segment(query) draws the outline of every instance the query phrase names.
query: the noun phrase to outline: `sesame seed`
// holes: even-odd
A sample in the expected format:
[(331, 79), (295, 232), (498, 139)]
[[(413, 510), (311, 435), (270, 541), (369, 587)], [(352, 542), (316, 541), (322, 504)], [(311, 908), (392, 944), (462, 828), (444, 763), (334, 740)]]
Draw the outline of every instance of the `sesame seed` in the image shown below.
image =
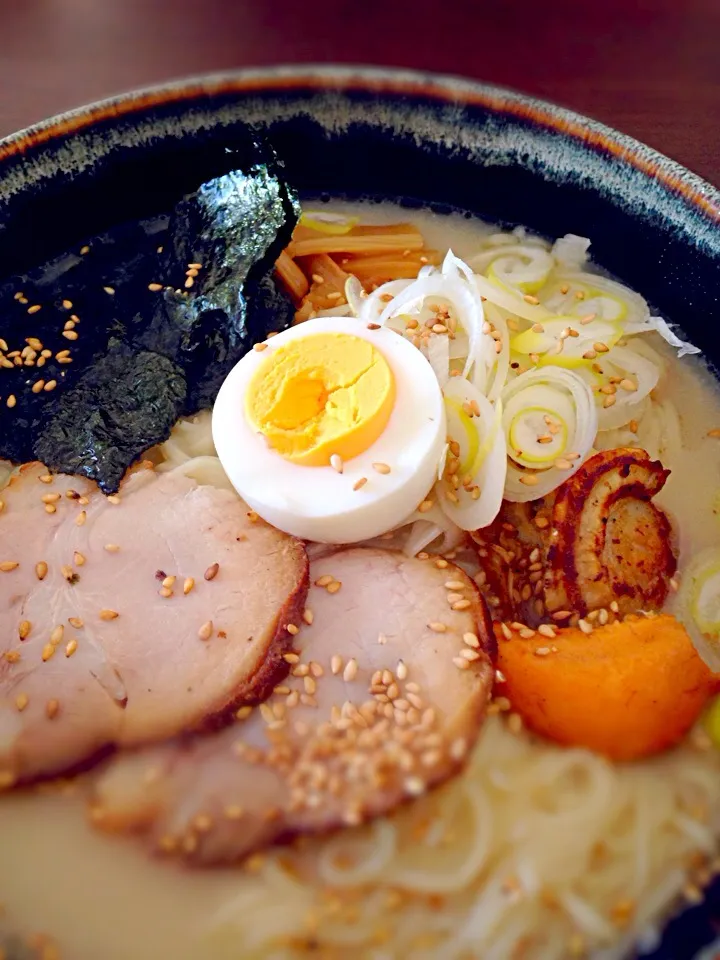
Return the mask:
[(631, 380), (627, 378), (620, 379), (619, 385), (622, 389), (628, 392), (636, 392), (638, 388), (636, 383)]
[(211, 565), (205, 570), (204, 575), (204, 579), (207, 581), (212, 581), (217, 575), (219, 571), (219, 564), (216, 562)]
[(334, 581), (334, 577), (331, 575), (323, 575), (314, 581), (316, 587), (326, 587)]
[(84, 625), (83, 619), (76, 617), (69, 617), (68, 621), (70, 625), (77, 629), (81, 629)]
[(480, 654), (476, 650), (466, 647), (461, 650), (459, 655), (468, 661), (471, 662), (475, 661), (480, 658)]
[(161, 587), (158, 593), (161, 597), (165, 598), (169, 598), (173, 596), (173, 590), (168, 587)]
[(75, 525), (80, 526), (84, 525), (87, 517), (86, 511), (82, 510), (78, 515), (75, 520)]
[(539, 484), (539, 478), (534, 474), (527, 474), (520, 477), (520, 482), (526, 485), (531, 486)]
[(338, 675), (343, 668), (343, 662), (342, 658), (338, 655), (333, 655), (331, 659), (331, 673), (334, 675)]
[(43, 390), (45, 385), (45, 381), (41, 379), (33, 384), (31, 388), (32, 393), (37, 394)]
[(57, 509), (55, 505), (53, 504), (46, 504), (44, 508), (45, 512), (49, 514), (53, 514), (55, 513)]
[(616, 397), (613, 395), (607, 395), (604, 399), (602, 404), (603, 408), (608, 408), (613, 406), (616, 402)]
[(452, 663), (459, 669), (464, 670), (468, 669), (470, 665), (468, 661), (462, 657), (454, 657)]
[(201, 640), (205, 641), (209, 640), (212, 635), (213, 631), (213, 625), (212, 621), (208, 620), (201, 626), (198, 632), (198, 636)]
[(11, 409), (15, 407), (16, 403), (16, 398), (14, 394), (10, 394), (7, 399), (6, 406)]
[(391, 468), (388, 464), (381, 462), (374, 462), (372, 465), (373, 469), (378, 473), (382, 475), (390, 474)]
[(121, 498), (117, 494), (113, 494), (106, 497), (107, 502), (113, 505), (117, 505), (121, 503)]
[(66, 339), (73, 341), (78, 340), (78, 333), (74, 330), (64, 330), (61, 335)]
[(464, 589), (465, 585), (462, 581), (453, 580), (451, 581), (446, 581), (444, 585), (446, 589), (454, 591), (460, 590)]
[(533, 305), (538, 305), (540, 302), (538, 298), (529, 294), (523, 295), (523, 300), (527, 303)]
[(357, 480), (353, 486), (353, 491), (357, 491), (363, 487), (367, 482), (367, 477), (362, 477)]
[(311, 610), (306, 608), (303, 612), (302, 616), (303, 622), (309, 626), (314, 622), (314, 616)]
[(101, 620), (106, 621), (110, 621), (118, 618), (119, 614), (115, 611), (111, 609), (104, 608), (100, 610), (99, 616)]
[(346, 665), (343, 672), (343, 680), (346, 682), (351, 682), (356, 678), (358, 671), (358, 665), (355, 658), (351, 658)]
[(72, 656), (76, 652), (78, 645), (77, 640), (73, 638), (67, 643), (65, 650), (65, 656), (68, 658)]
[(333, 594), (337, 593), (342, 587), (342, 582), (334, 580), (328, 584), (326, 588), (328, 593)]
[(554, 462), (554, 464), (557, 469), (566, 470), (572, 468), (572, 463), (568, 459), (564, 458), (557, 458)]
[(330, 465), (337, 473), (342, 474), (344, 467), (344, 463), (342, 457), (337, 454), (330, 455)]
[(315, 678), (307, 674), (303, 679), (303, 684), (305, 691), (308, 695), (314, 695), (317, 689), (317, 684)]
[(299, 633), (299, 629), (296, 625), (291, 623), (286, 626), (286, 629), (288, 633), (294, 636)]
[(38, 313), (42, 308), (41, 305), (36, 304), (31, 306), (27, 309), (27, 313), (31, 315)]
[(148, 284), (148, 289), (153, 292), (158, 292), (162, 290), (163, 289), (162, 284), (157, 283), (153, 282), (153, 283)]
[(433, 632), (438, 633), (442, 633), (446, 632), (447, 628), (446, 624), (441, 622), (431, 622), (426, 626)]
[(601, 342), (595, 342), (593, 345), (594, 350), (600, 353), (607, 353), (610, 348), (605, 343)]
[(519, 629), (519, 636), (523, 639), (530, 639), (536, 635), (536, 631), (528, 627), (524, 626)]
[(18, 568), (20, 564), (16, 561), (4, 561), (0, 563), (0, 572), (10, 572)]
[(541, 624), (537, 629), (540, 634), (546, 637), (551, 638), (556, 638), (556, 633), (552, 626), (548, 624)]
[(464, 599), (459, 600), (452, 604), (452, 610), (456, 611), (460, 611), (468, 609), (472, 605), (472, 601), (468, 599), (464, 598)]
[(46, 707), (46, 715), (48, 719), (54, 719), (57, 715), (59, 711), (59, 701), (56, 699), (52, 699), (47, 702)]
[(551, 614), (553, 620), (559, 621), (563, 621), (569, 619), (572, 615), (571, 611), (565, 610), (561, 610)]
[(550, 654), (550, 647), (539, 647), (534, 650), (535, 655), (540, 656), (545, 656)]
[(18, 712), (22, 712), (27, 706), (29, 702), (29, 696), (25, 693), (21, 693), (16, 696), (15, 701), (16, 708)]
[(45, 662), (49, 660), (54, 654), (55, 650), (55, 646), (51, 643), (47, 643), (43, 648), (42, 653), (42, 660)]

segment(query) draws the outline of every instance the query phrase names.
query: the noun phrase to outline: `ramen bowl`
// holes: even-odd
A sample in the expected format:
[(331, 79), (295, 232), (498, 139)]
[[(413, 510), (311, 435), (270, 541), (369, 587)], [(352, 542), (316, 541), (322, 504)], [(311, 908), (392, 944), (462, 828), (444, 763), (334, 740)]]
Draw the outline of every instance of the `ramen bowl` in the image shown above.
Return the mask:
[[(409, 218), (418, 210), (488, 221), (509, 229), (521, 224), (542, 237), (590, 236), (593, 259), (613, 276), (644, 295), (653, 310), (678, 325), (713, 365), (719, 360), (720, 193), (673, 161), (632, 139), (567, 110), (505, 90), (459, 79), (398, 71), (327, 67), (292, 67), (200, 78), (125, 95), (60, 116), (0, 142), (0, 258), (4, 275), (19, 274), (119, 224), (163, 215), (185, 194), (213, 175), (217, 151), (234, 145), (249, 124), (271, 142), (300, 198), (394, 203), (405, 209)], [(712, 941), (720, 921), (720, 891), (716, 885), (668, 924), (662, 942), (649, 935), (636, 947), (659, 960), (689, 960)], [(0, 901), (14, 881), (0, 870)], [(112, 869), (110, 851), (102, 869)]]

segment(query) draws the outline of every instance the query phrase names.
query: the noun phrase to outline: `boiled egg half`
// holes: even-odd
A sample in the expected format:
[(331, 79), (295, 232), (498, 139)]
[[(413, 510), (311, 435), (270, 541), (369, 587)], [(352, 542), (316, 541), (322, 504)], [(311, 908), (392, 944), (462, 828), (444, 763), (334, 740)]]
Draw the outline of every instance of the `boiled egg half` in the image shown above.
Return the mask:
[(321, 317), (300, 324), (256, 346), (232, 370), (219, 391), (212, 417), (213, 439), (224, 470), (238, 493), (252, 509), (274, 526), (302, 539), (331, 543), (349, 543), (372, 538), (399, 526), (413, 513), (435, 481), (446, 442), (445, 410), (440, 386), (430, 364), (420, 351), (392, 330), (346, 317)]

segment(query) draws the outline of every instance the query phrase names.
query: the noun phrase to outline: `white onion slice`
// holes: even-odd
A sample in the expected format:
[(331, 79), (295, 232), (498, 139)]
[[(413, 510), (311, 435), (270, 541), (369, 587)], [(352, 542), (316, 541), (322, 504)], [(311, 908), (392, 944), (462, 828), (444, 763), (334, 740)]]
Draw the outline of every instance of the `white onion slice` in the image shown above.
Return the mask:
[(434, 334), (428, 338), (424, 352), (436, 376), (441, 389), (444, 388), (450, 377), (450, 355), (449, 348), (450, 342), (446, 335), (438, 335)]
[(414, 512), (407, 522), (411, 525), (402, 549), (409, 556), (415, 556), (419, 552), (433, 544), (433, 552), (444, 553), (457, 548), (463, 541), (466, 533), (456, 525), (439, 506), (436, 502), (431, 509), (424, 513)]
[(364, 300), (367, 299), (364, 289), (357, 277), (350, 275), (346, 281), (344, 291), (347, 302), (353, 316), (359, 317), (363, 307)]
[(524, 293), (533, 294), (544, 285), (554, 265), (553, 257), (543, 247), (527, 244), (518, 244), (484, 252), (471, 259), (470, 264), (475, 272), (484, 274), (513, 290), (517, 289)]
[(486, 277), (475, 274), (475, 284), (481, 296), (487, 301), (500, 307), (515, 316), (526, 320), (532, 323), (541, 322), (553, 314), (541, 304), (529, 303), (520, 296), (508, 289), (497, 285)]
[(552, 247), (552, 255), (557, 264), (562, 268), (579, 270), (588, 259), (588, 250), (592, 242), (587, 238), (572, 234), (567, 234), (556, 240)]
[(498, 354), (496, 349), (496, 356), (494, 365), (491, 370), (486, 392), (488, 399), (492, 402), (498, 399), (509, 375), (510, 365), (510, 333), (507, 321), (499, 309), (491, 304), (487, 304), (486, 315), (500, 337), (501, 350)]
[[(500, 402), (494, 407), (482, 393), (464, 378), (451, 378), (444, 391), (448, 429), (448, 434), (460, 446), (460, 464), (456, 473), (460, 481), (468, 478), (468, 489), (461, 482), (458, 489), (452, 489), (447, 478), (439, 481), (435, 488), (436, 498), (445, 514), (462, 530), (475, 530), (489, 525), (496, 518), (501, 505), (507, 467), (506, 443), (501, 424), (502, 413)], [(463, 404), (475, 404), (480, 416), (469, 416), (463, 409)], [(448, 494), (457, 497), (457, 503), (450, 499)], [(474, 487), (479, 491), (479, 496), (472, 493)]]
[(613, 429), (627, 424), (630, 420), (639, 418), (642, 403), (656, 386), (660, 376), (660, 370), (653, 362), (640, 355), (630, 346), (625, 347), (614, 347), (599, 364), (604, 372), (603, 381), (608, 382), (606, 377), (611, 376), (632, 380), (637, 384), (637, 391), (626, 391), (619, 387), (614, 395), (615, 401), (611, 407), (603, 407), (604, 394), (597, 394), (598, 404), (598, 427), (602, 430)]
[[(548, 432), (553, 439), (547, 444), (536, 441), (533, 453), (534, 469), (525, 469), (509, 458), (504, 495), (506, 499), (515, 502), (527, 502), (544, 496), (563, 483), (584, 460), (591, 450), (596, 437), (598, 424), (596, 406), (591, 389), (585, 381), (573, 372), (559, 367), (548, 366), (523, 373), (504, 387), (502, 395), (503, 411), (503, 428), (509, 448), (511, 433), (518, 433), (518, 419), (523, 408), (527, 411), (530, 429), (534, 427), (537, 410), (541, 409), (543, 421), (548, 410), (551, 423), (565, 433), (563, 440), (564, 461), (570, 467), (561, 469), (554, 463), (559, 456), (555, 453), (556, 443), (548, 425)], [(549, 449), (547, 454), (542, 453), (545, 446)], [(528, 458), (523, 456), (519, 462), (525, 462)]]
[(689, 342), (681, 339), (676, 335), (666, 321), (659, 317), (649, 317), (649, 323), (652, 329), (656, 332), (671, 346), (678, 350), (678, 358), (688, 355), (699, 354), (701, 350)]
[[(651, 330), (649, 308), (643, 297), (618, 282), (599, 275), (582, 272), (566, 272), (555, 276), (553, 283), (540, 292), (539, 298), (545, 307), (554, 313), (582, 317), (592, 314), (601, 319), (620, 322), (625, 335)], [(577, 293), (583, 293), (582, 299), (578, 299)], [(567, 288), (567, 293), (561, 292)]]

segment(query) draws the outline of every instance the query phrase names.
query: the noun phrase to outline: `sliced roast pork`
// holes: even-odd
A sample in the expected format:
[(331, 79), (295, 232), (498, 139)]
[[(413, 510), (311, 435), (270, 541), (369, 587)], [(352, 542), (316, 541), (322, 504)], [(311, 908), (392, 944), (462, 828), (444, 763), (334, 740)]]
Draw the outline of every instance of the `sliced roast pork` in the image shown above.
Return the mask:
[(480, 729), (493, 679), (491, 622), (473, 581), (461, 570), (445, 561), (411, 559), (398, 552), (355, 547), (312, 561), (309, 600), (294, 651), (286, 655), (292, 673), (260, 707), (240, 709), (236, 725), (209, 735), (116, 755), (96, 783), (92, 819), (103, 829), (142, 831), (151, 847), (199, 863), (235, 861), (268, 844), (302, 833), (319, 833), (381, 815), (449, 777), (462, 765)]
[(0, 782), (5, 786), (76, 767), (108, 745), (137, 745), (200, 727), (222, 716), (239, 703), (263, 698), (288, 669), (282, 655), (292, 641), (285, 626), (300, 617), (307, 591), (308, 563), (302, 544), (259, 521), (235, 495), (174, 474), (158, 475), (147, 466), (127, 478), (118, 497), (105, 497), (89, 482), (69, 476), (49, 476), (41, 465), (27, 465), (3, 492), (4, 509), (0, 518)]

